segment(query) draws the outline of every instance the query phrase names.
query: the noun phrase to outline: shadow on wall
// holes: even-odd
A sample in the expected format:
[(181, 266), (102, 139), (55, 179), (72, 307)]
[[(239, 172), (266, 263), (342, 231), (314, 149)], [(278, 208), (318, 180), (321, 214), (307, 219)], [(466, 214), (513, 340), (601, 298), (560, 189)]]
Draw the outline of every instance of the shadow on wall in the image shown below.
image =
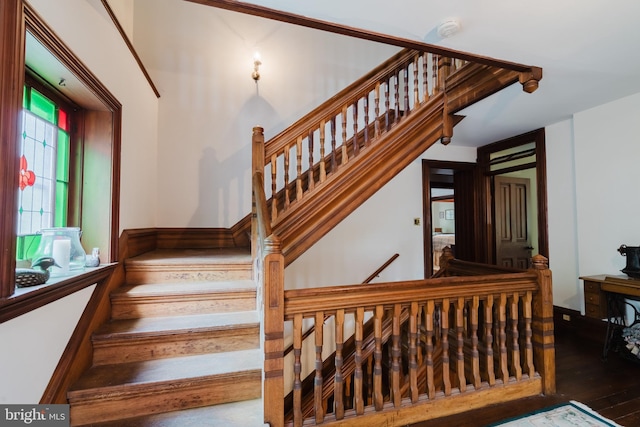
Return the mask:
[[(265, 127), (280, 120), (275, 109), (263, 98), (256, 94), (246, 101), (236, 115), (234, 121), (227, 127), (228, 132), (223, 135), (212, 133), (212, 138), (221, 138), (213, 141), (203, 151), (199, 162), (198, 205), (189, 223), (188, 227), (202, 227), (204, 223), (212, 227), (230, 227), (251, 212), (251, 176), (252, 150), (251, 146), (252, 130), (255, 125)], [(231, 153), (223, 158), (221, 153)]]

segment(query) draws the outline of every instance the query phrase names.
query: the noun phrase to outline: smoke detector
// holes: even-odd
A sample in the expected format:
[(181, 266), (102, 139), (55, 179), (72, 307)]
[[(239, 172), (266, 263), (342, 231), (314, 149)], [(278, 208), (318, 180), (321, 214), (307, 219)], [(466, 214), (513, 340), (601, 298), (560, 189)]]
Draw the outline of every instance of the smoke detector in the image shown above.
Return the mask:
[(438, 26), (437, 31), (438, 35), (442, 38), (447, 38), (452, 36), (457, 33), (460, 29), (460, 23), (455, 19), (449, 19), (444, 21)]

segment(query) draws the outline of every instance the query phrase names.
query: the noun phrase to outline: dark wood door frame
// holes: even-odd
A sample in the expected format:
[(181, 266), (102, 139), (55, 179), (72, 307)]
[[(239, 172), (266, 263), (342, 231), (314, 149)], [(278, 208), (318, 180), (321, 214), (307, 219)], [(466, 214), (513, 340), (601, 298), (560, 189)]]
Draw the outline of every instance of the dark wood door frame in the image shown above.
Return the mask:
[[(477, 261), (491, 264), (495, 263), (495, 239), (492, 194), (492, 180), (496, 172), (490, 171), (490, 154), (529, 143), (535, 142), (535, 149), (536, 159), (535, 164), (525, 164), (519, 167), (509, 169), (509, 171), (521, 170), (535, 167), (536, 171), (538, 226), (538, 250), (541, 255), (549, 258), (549, 243), (547, 215), (547, 184), (546, 161), (545, 134), (544, 127), (530, 132), (506, 139), (478, 148), (478, 162), (481, 178), (477, 185), (480, 197), (484, 202), (485, 209), (481, 210), (479, 220), (487, 225), (478, 229), (480, 233), (477, 237), (478, 242), (483, 242), (483, 253), (486, 258)], [(505, 173), (506, 169), (498, 172)]]
[(459, 221), (466, 221), (466, 227), (473, 233), (465, 239), (470, 251), (467, 255), (467, 260), (491, 264), (495, 263), (495, 239), (492, 190), (492, 179), (495, 174), (489, 169), (489, 160), (492, 153), (519, 146), (531, 142), (535, 142), (536, 164), (523, 165), (521, 169), (536, 167), (536, 177), (538, 225), (538, 250), (541, 255), (549, 257), (549, 243), (547, 213), (547, 182), (545, 136), (544, 128), (526, 133), (478, 148), (478, 164), (459, 162), (423, 160), (422, 165), (423, 195), (423, 217), (424, 265), (425, 277), (430, 277), (432, 270), (432, 249), (431, 191), (432, 185), (429, 171), (433, 168), (464, 170), (472, 174), (472, 184), (464, 186), (469, 192), (469, 202), (464, 211), (456, 206), (456, 231)]
[[(433, 169), (443, 169), (452, 170), (455, 172), (464, 172), (475, 176), (476, 164), (463, 162), (429, 160), (423, 159), (422, 164), (423, 198), (423, 223), (424, 271), (425, 277), (430, 277), (433, 270), (432, 237), (431, 188), (451, 188), (458, 192), (460, 191), (455, 182), (444, 184), (431, 181), (431, 173)], [(466, 225), (471, 221), (474, 222), (473, 218), (475, 209), (472, 210), (466, 209), (460, 209), (460, 215), (456, 212), (455, 218), (456, 236), (456, 242), (458, 242), (458, 230), (470, 230)], [(458, 211), (460, 204), (461, 196), (454, 194), (454, 202), (455, 210)], [(474, 241), (475, 231), (469, 236), (462, 237), (466, 242), (470, 242)], [(474, 194), (469, 194), (464, 200), (471, 201), (476, 199), (475, 194), (475, 190), (470, 190)], [(469, 227), (475, 229), (474, 224)]]

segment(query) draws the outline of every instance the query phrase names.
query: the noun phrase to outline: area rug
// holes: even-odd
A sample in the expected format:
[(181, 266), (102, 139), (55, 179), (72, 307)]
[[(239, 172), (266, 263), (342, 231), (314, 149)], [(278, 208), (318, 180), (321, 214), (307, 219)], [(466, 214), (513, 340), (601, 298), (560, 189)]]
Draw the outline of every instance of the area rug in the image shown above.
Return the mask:
[(492, 427), (568, 427), (574, 426), (585, 427), (621, 427), (620, 425), (603, 417), (585, 405), (575, 401), (570, 402), (543, 409), (539, 411), (492, 425)]

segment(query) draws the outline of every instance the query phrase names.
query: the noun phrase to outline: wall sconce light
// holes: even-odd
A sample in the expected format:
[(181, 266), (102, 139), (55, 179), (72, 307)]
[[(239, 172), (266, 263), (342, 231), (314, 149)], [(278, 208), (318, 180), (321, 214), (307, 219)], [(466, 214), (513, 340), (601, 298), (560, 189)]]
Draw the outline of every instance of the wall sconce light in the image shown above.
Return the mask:
[(259, 68), (261, 64), (260, 55), (258, 52), (255, 52), (253, 58), (254, 69), (251, 76), (256, 82), (260, 79), (260, 75)]

